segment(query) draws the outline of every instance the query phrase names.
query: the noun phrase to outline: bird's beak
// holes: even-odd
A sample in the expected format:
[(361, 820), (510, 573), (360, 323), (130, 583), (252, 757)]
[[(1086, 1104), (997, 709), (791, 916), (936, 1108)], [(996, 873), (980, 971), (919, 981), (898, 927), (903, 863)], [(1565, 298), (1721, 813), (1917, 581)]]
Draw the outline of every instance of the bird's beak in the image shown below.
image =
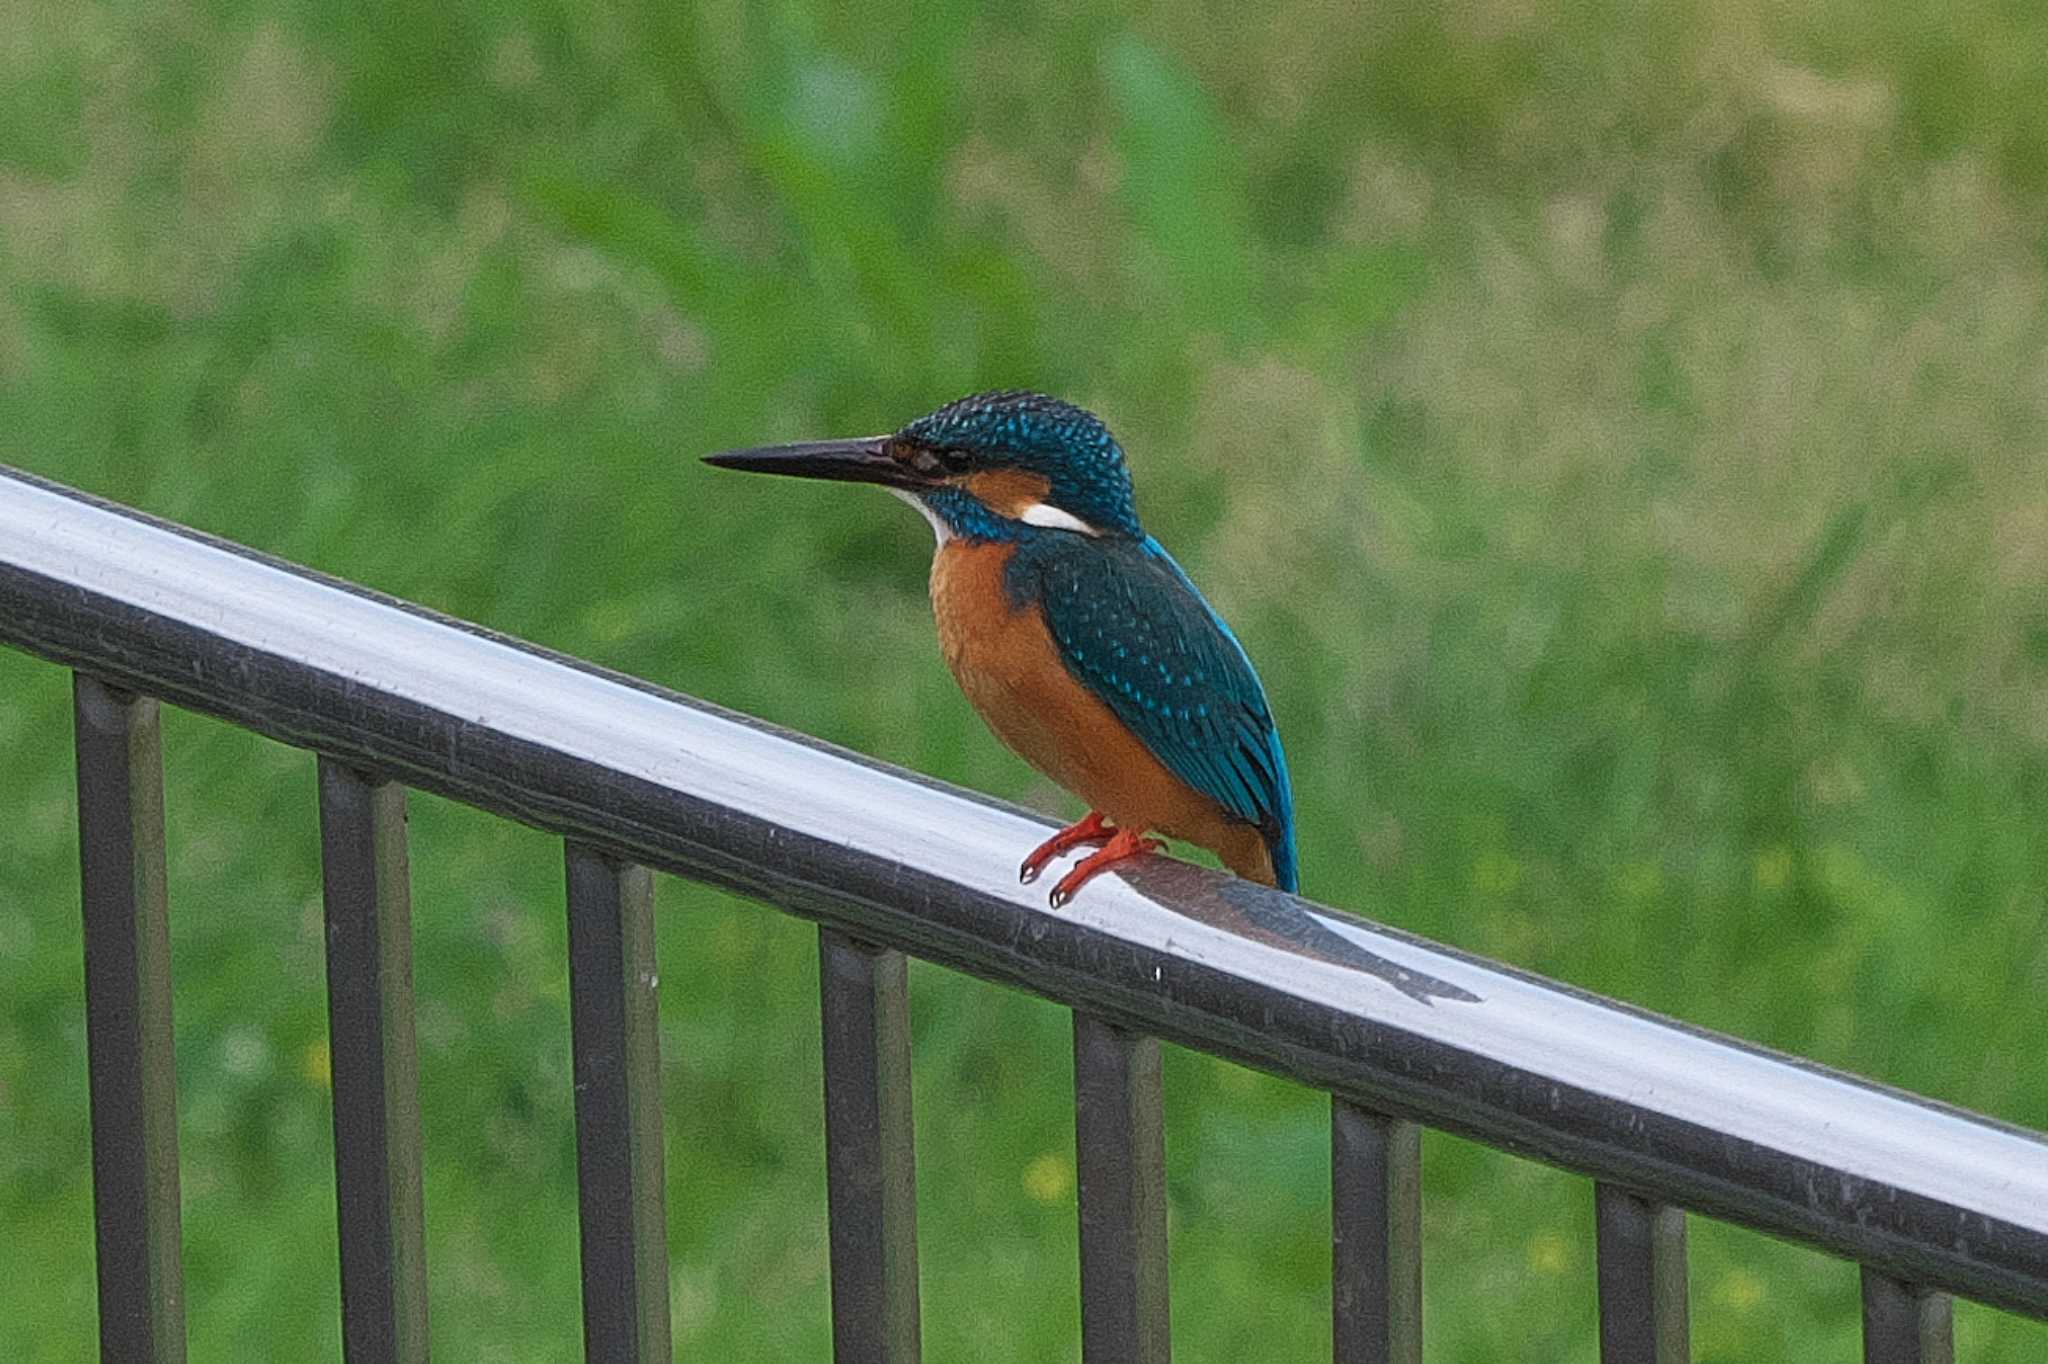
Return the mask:
[(931, 487), (932, 482), (887, 453), (888, 436), (866, 438), (814, 441), (732, 450), (704, 456), (705, 462), (722, 468), (808, 478), (863, 482), (911, 490)]

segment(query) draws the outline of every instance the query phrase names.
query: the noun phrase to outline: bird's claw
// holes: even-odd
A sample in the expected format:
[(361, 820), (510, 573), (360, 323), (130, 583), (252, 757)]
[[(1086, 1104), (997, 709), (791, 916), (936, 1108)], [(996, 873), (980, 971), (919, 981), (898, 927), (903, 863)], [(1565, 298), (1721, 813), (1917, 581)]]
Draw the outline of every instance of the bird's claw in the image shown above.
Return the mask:
[(1164, 840), (1138, 835), (1126, 830), (1117, 830), (1101, 849), (1084, 859), (1061, 878), (1048, 897), (1051, 908), (1058, 910), (1070, 903), (1081, 888), (1098, 874), (1116, 864), (1134, 859), (1165, 848)]
[(1027, 885), (1034, 883), (1053, 859), (1077, 846), (1106, 843), (1116, 832), (1109, 827), (1100, 812), (1091, 811), (1084, 819), (1061, 830), (1044, 842), (1023, 860), (1019, 872), (1019, 883)]

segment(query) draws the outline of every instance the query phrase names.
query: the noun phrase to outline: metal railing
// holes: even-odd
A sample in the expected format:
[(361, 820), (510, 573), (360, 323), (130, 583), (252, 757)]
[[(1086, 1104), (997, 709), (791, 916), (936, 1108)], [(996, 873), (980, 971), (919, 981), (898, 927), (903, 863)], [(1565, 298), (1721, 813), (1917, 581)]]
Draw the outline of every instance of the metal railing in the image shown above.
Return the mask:
[(1861, 1263), (1865, 1359), (1890, 1363), (1950, 1358), (1950, 1293), (2048, 1319), (2048, 1143), (2040, 1136), (1657, 1017), (1220, 874), (1159, 858), (1099, 883), (1057, 914), (1014, 878), (1017, 855), (1046, 832), (1037, 817), (664, 690), (483, 631), (20, 474), (0, 470), (0, 639), (74, 669), (102, 1357), (182, 1358), (182, 1306), (157, 703), (198, 709), (319, 755), (344, 1342), (351, 1361), (424, 1358), (427, 1337), (403, 800), (413, 786), (554, 832), (565, 839), (586, 1353), (595, 1360), (669, 1357), (650, 868), (726, 887), (819, 922), (833, 1337), (840, 1360), (915, 1360), (920, 1341), (905, 954), (1043, 995), (1072, 1008), (1083, 1353), (1088, 1361), (1157, 1361), (1169, 1357), (1160, 1040), (1224, 1056), (1332, 1093), (1333, 1351), (1340, 1362), (1421, 1357), (1420, 1126), (1447, 1129), (1593, 1178), (1602, 1359), (1667, 1363), (1687, 1358), (1686, 1210), (1746, 1225)]

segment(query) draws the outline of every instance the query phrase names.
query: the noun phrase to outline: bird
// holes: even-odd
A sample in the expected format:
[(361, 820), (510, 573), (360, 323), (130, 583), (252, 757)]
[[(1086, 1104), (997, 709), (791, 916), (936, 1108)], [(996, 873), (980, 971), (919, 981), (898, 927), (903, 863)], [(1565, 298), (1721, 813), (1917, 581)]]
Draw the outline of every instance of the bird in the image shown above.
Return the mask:
[(1079, 847), (1094, 848), (1057, 882), (1048, 899), (1056, 911), (1103, 871), (1164, 849), (1159, 833), (1210, 850), (1238, 876), (1291, 892), (1299, 887), (1291, 787), (1278, 730), (1261, 680), (1238, 638), (1137, 516), (1131, 475), (1122, 447), (1097, 415), (1043, 393), (1014, 389), (960, 397), (886, 435), (751, 447), (703, 456), (724, 469), (878, 485), (921, 511), (937, 538), (929, 583), (941, 653), (963, 692), (997, 736), (1035, 769), (1088, 804), (1087, 815), (1040, 844), (1020, 863), (1019, 880), (1031, 885), (1053, 860)]

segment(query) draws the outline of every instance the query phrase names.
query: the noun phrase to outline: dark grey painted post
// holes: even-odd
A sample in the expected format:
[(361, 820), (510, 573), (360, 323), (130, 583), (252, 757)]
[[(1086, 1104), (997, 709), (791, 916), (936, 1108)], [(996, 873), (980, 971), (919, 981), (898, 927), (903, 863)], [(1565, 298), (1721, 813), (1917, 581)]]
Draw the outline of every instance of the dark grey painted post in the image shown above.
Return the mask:
[(1165, 1364), (1170, 1358), (1167, 1240), (1160, 1046), (1158, 1040), (1074, 1011), (1077, 1185), (1079, 1207), (1082, 1341), (1085, 1364)]
[(158, 704), (74, 673), (74, 686), (86, 1007), (101, 1356), (107, 1361), (181, 1361), (185, 1358), (175, 1087), (165, 869), (164, 811)]
[(343, 1355), (352, 1364), (424, 1361), (428, 1356), (420, 1136), (412, 970), (405, 789), (322, 756), (318, 763), (342, 1317)]
[(821, 926), (819, 948), (834, 1351), (838, 1364), (916, 1364), (920, 1357), (919, 1287), (916, 1241), (914, 1145), (906, 961), (900, 952), (871, 946)]
[(1375, 1114), (1333, 1095), (1332, 1110), (1333, 1355), (1338, 1364), (1419, 1364), (1421, 1357), (1422, 1278), (1420, 1172), (1420, 1128), (1416, 1123)]
[(1689, 1356), (1685, 1213), (1680, 1209), (1658, 1204), (1611, 1184), (1596, 1184), (1597, 1261), (1601, 1354), (1603, 1364), (1686, 1364)]
[(586, 1358), (608, 1364), (648, 1364), (671, 1359), (657, 1007), (651, 876), (645, 867), (625, 864), (572, 840), (565, 845), (569, 932), (570, 983)]
[(1947, 1294), (1920, 1289), (1865, 1266), (1861, 1274), (1865, 1364), (1953, 1364), (1952, 1300)]

